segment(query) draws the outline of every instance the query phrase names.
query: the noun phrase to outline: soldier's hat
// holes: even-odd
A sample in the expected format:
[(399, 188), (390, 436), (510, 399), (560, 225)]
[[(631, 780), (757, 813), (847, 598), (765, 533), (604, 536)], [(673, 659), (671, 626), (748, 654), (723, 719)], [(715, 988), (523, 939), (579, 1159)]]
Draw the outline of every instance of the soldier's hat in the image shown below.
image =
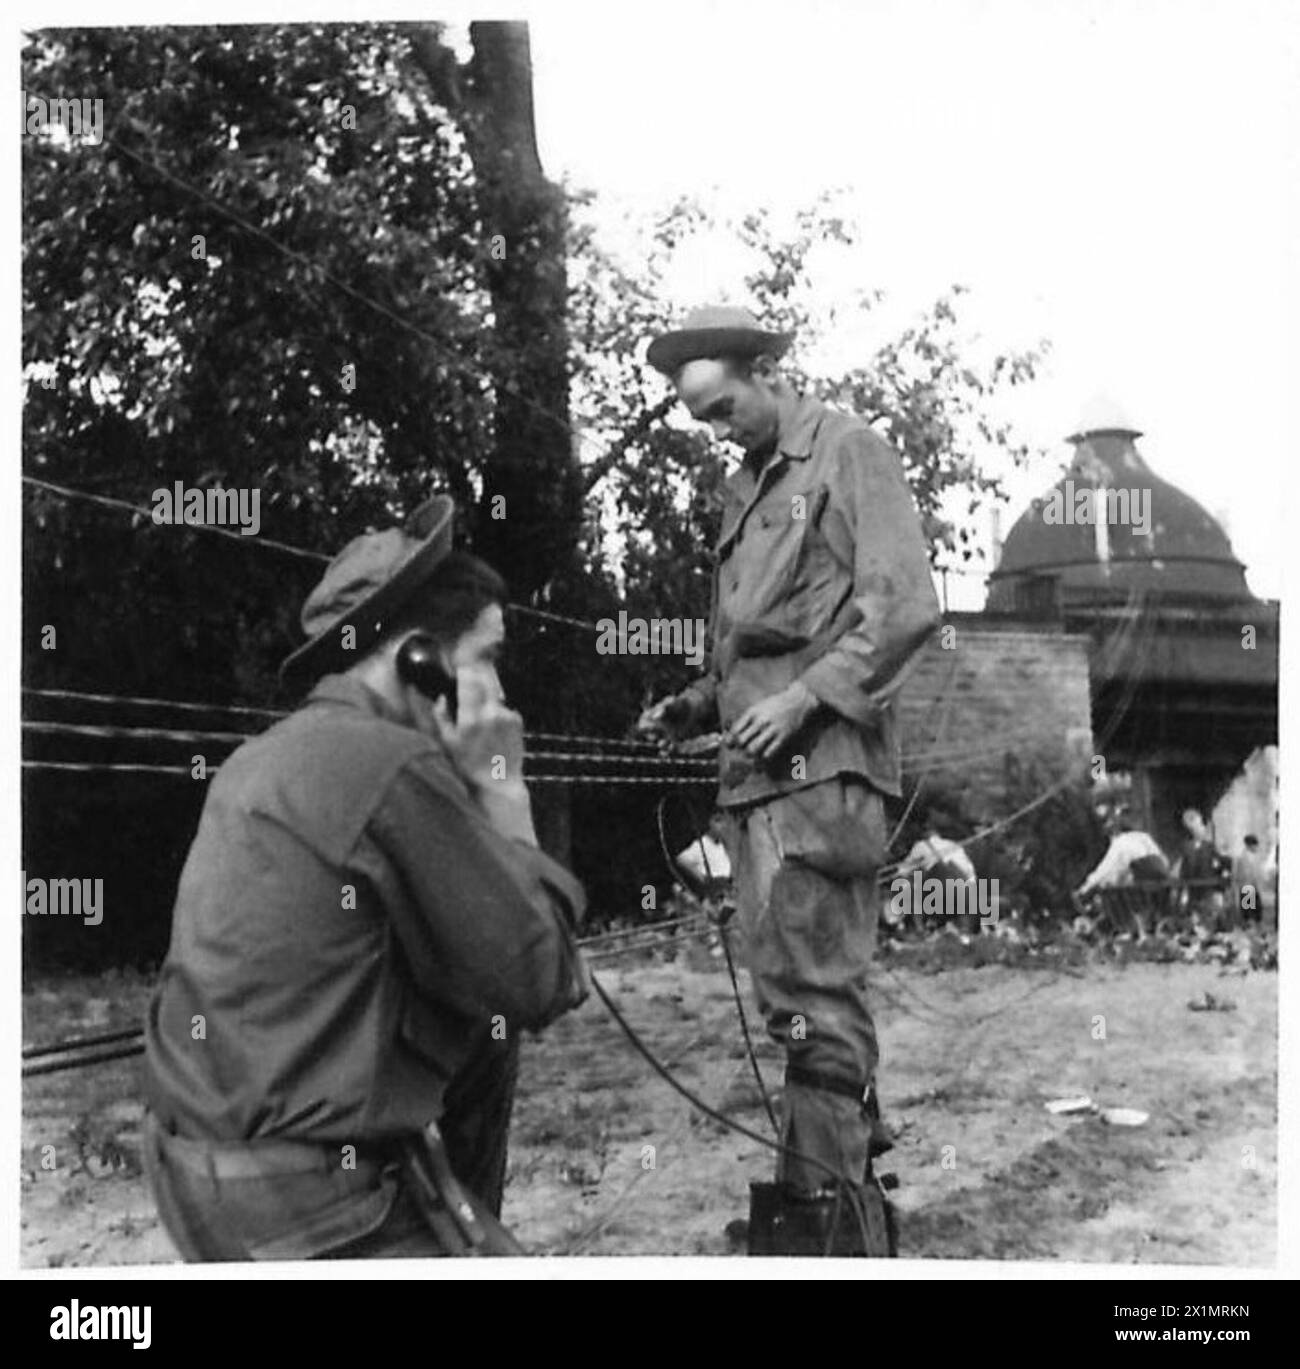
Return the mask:
[(349, 668), (377, 643), (396, 614), (407, 606), (453, 549), (454, 501), (438, 495), (417, 508), (403, 527), (363, 534), (351, 540), (331, 562), (303, 606), (299, 620), (308, 640), (285, 659), (280, 668), (280, 678), (286, 685), (301, 686), (327, 673)]
[(747, 309), (731, 306), (703, 306), (688, 314), (681, 327), (657, 336), (650, 344), (647, 354), (648, 363), (669, 378), (690, 360), (727, 357), (750, 358), (766, 354), (778, 359), (787, 351), (793, 339), (793, 333), (774, 332), (763, 328), (756, 317)]

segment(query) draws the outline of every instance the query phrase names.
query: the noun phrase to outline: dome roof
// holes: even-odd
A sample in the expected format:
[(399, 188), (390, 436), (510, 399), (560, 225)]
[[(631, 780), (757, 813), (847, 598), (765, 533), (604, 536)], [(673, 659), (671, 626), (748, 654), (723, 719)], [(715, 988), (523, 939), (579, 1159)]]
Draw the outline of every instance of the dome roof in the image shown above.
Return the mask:
[(1151, 471), (1133, 444), (1138, 432), (1121, 416), (1088, 412), (1084, 418), (1091, 426), (1069, 439), (1075, 443), (1074, 461), (1062, 479), (1019, 518), (1006, 539), (998, 567), (990, 577), (987, 608), (995, 612), (1033, 612), (1048, 601), (1074, 607), (1126, 600), (1133, 590), (1169, 601), (1222, 604), (1253, 601), (1243, 570), (1223, 529), (1195, 500)]

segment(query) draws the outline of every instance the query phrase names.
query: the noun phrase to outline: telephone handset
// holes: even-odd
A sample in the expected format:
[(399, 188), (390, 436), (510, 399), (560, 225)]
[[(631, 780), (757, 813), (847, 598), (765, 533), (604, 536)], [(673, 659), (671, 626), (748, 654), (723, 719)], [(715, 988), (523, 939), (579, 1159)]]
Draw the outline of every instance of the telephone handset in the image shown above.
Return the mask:
[(400, 678), (431, 700), (445, 699), (450, 720), (455, 724), (457, 713), (457, 681), (445, 669), (438, 646), (433, 638), (424, 634), (415, 634), (407, 639), (400, 648), (396, 661), (397, 670)]

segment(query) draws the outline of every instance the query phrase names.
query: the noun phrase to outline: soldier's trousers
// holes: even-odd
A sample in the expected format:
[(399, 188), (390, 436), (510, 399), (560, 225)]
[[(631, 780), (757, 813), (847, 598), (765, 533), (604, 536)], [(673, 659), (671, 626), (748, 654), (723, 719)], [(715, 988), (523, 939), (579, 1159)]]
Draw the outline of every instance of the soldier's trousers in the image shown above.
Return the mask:
[[(218, 1144), (180, 1137), (150, 1112), (146, 1114), (142, 1155), (162, 1223), (183, 1257), (190, 1261), (294, 1260), (429, 1257), (454, 1254), (431, 1228), (411, 1190), (395, 1144), (360, 1142), (344, 1167), (341, 1146), (288, 1141)], [(486, 1042), (448, 1088), (440, 1121), (447, 1158), (487, 1236), (486, 1254), (522, 1253), (499, 1220), (506, 1163), (507, 1135), (518, 1065), (517, 1043)]]
[(863, 1102), (874, 1077), (879, 1051), (868, 1000), (868, 970), (875, 949), (879, 898), (875, 877), (885, 857), (886, 837), (883, 797), (862, 779), (843, 777), (730, 812), (728, 826), (743, 954), (769, 1036), (785, 1049), (787, 1066), (781, 1122), (783, 1143), (808, 1158), (779, 1155), (776, 1179), (808, 1192), (818, 1190), (839, 1174), (860, 1181), (866, 1166), (871, 1125)]

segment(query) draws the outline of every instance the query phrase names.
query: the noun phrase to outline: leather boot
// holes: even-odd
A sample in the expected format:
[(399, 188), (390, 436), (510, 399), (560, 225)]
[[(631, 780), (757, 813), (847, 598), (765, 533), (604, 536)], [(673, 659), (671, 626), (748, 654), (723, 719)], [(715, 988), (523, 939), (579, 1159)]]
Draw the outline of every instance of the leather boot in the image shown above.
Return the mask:
[(892, 1173), (885, 1173), (878, 1176), (873, 1175), (869, 1159), (864, 1174), (864, 1187), (868, 1189), (874, 1188), (879, 1194), (882, 1207), (886, 1234), (887, 1256), (894, 1259), (898, 1256), (899, 1238), (897, 1211), (887, 1195), (899, 1186), (897, 1176)]
[(888, 1206), (873, 1177), (857, 1191), (857, 1204), (848, 1192), (835, 1189), (811, 1196), (777, 1183), (752, 1183), (747, 1253), (754, 1256), (837, 1257), (887, 1257), (893, 1253)]
[(864, 1108), (871, 1127), (869, 1142), (869, 1158), (873, 1159), (888, 1152), (896, 1146), (893, 1131), (883, 1119), (880, 1112), (877, 1093), (873, 1084), (868, 1091), (865, 1101)]
[(872, 1161), (896, 1147), (892, 1128), (881, 1117), (877, 1093), (873, 1082), (867, 1093), (864, 1107), (871, 1129), (868, 1148), (868, 1159), (864, 1170), (863, 1183), (866, 1188), (877, 1187), (883, 1206), (887, 1237), (887, 1253), (889, 1257), (898, 1257), (898, 1230), (896, 1210), (885, 1194), (897, 1188), (899, 1179), (893, 1173), (881, 1174), (878, 1179), (874, 1176)]

